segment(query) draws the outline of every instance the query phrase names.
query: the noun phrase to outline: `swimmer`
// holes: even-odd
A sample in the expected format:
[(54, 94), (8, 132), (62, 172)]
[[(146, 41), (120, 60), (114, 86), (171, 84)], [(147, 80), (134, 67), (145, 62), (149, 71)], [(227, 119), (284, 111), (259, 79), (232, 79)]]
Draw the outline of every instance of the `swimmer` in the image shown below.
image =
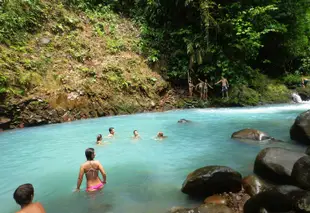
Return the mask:
[(115, 131), (113, 127), (110, 127), (109, 130), (109, 135), (108, 136), (109, 138), (114, 137), (115, 133)]
[(45, 213), (45, 210), (41, 203), (37, 202), (34, 203), (32, 202), (34, 197), (34, 189), (32, 185), (32, 184), (27, 183), (27, 184), (20, 185), (15, 191), (13, 195), (14, 198), (17, 204), (18, 204), (21, 206), (21, 210), (16, 213)]
[(133, 133), (133, 137), (131, 138), (136, 139), (141, 139), (141, 138), (137, 130), (134, 130)]
[[(95, 152), (93, 148), (90, 148), (86, 149), (85, 154), (87, 161), (80, 166), (80, 170), (78, 178), (76, 191), (80, 191), (80, 187), (83, 180), (83, 178), (84, 174), (85, 174), (87, 181), (87, 187), (86, 191), (90, 192), (102, 189), (106, 183), (106, 174), (103, 167), (99, 161), (94, 161), (95, 156)], [(98, 174), (99, 170), (103, 178), (103, 180), (101, 180)]]
[(102, 145), (102, 136), (100, 133), (97, 137), (96, 145), (97, 144), (98, 145)]
[(162, 132), (158, 132), (157, 136), (156, 137), (157, 140), (161, 140), (166, 138), (168, 137), (163, 135), (165, 134)]

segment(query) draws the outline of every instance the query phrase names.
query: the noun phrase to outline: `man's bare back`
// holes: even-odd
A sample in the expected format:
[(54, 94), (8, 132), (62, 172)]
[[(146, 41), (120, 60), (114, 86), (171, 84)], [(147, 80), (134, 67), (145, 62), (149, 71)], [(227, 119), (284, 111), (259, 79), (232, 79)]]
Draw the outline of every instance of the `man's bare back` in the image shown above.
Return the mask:
[(44, 208), (41, 203), (37, 202), (36, 203), (32, 203), (23, 208), (19, 211), (16, 213), (46, 213)]

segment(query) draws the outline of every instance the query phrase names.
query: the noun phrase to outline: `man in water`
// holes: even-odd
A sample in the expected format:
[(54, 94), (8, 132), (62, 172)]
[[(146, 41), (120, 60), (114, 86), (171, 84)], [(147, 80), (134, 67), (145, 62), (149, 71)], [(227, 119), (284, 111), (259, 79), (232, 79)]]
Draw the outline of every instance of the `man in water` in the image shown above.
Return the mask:
[(42, 204), (38, 202), (34, 203), (32, 202), (34, 197), (34, 189), (32, 185), (32, 184), (27, 183), (29, 184), (24, 184), (19, 186), (15, 191), (13, 195), (14, 198), (17, 204), (18, 204), (21, 206), (21, 210), (16, 213), (45, 213), (45, 209), (43, 208)]
[(137, 130), (134, 130), (133, 133), (133, 139), (141, 139), (139, 134)]
[[(78, 178), (76, 191), (80, 191), (80, 187), (83, 180), (83, 178), (84, 174), (85, 174), (87, 181), (87, 187), (86, 191), (91, 192), (99, 190), (103, 188), (106, 183), (106, 172), (105, 172), (103, 167), (99, 161), (94, 161), (95, 156), (95, 152), (93, 148), (90, 148), (86, 149), (85, 154), (87, 161), (80, 166), (80, 170)], [(101, 173), (103, 180), (99, 179), (98, 170)]]
[(210, 87), (212, 89), (214, 88), (210, 85), (209, 85), (207, 80), (206, 78), (203, 86), (203, 99), (206, 100), (208, 99), (208, 87)]
[(222, 98), (224, 98), (226, 92), (227, 99), (228, 97), (229, 99), (228, 92), (229, 84), (227, 79), (226, 79), (222, 76), (220, 81), (217, 82), (216, 84), (217, 84), (221, 83), (222, 85)]
[(115, 133), (115, 131), (113, 127), (110, 127), (109, 129), (109, 133), (108, 137), (110, 138), (114, 137)]

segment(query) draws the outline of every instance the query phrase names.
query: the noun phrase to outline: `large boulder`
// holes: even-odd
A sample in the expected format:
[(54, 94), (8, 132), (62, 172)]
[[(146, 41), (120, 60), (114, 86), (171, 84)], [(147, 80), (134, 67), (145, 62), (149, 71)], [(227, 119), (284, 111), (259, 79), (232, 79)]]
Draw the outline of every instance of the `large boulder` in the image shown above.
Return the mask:
[(243, 177), (242, 184), (243, 188), (247, 194), (251, 196), (251, 197), (256, 195), (260, 193), (261, 192), (269, 190), (273, 187), (270, 183), (268, 183), (257, 176), (255, 175), (250, 175), (244, 178)]
[(230, 208), (224, 205), (216, 204), (204, 204), (200, 206), (195, 208), (173, 208), (168, 212), (171, 213), (207, 213), (234, 213)]
[(235, 132), (232, 134), (231, 138), (238, 139), (244, 139), (251, 140), (260, 141), (272, 138), (267, 134), (261, 131), (254, 129), (242, 129), (242, 130)]
[(292, 172), (292, 177), (295, 181), (299, 187), (304, 188), (302, 189), (310, 190), (310, 156), (306, 156), (301, 158), (294, 164)]
[(251, 198), (245, 203), (244, 208), (244, 213), (261, 213), (261, 209), (265, 209), (265, 212), (282, 212), (282, 213), (286, 212), (290, 212), (292, 209), (292, 204), (290, 199), (285, 195), (277, 191), (266, 191), (258, 194)]
[(237, 192), (241, 190), (241, 184), (242, 178), (241, 174), (228, 167), (222, 166), (207, 166), (196, 170), (188, 175), (182, 186), (182, 192), (189, 195), (194, 196), (199, 196), (203, 197), (209, 196), (215, 194), (226, 192)]
[(310, 212), (310, 192), (306, 191), (294, 186), (284, 185), (272, 189), (267, 191), (262, 192), (249, 199), (244, 206), (244, 213), (260, 213), (263, 208), (267, 213), (274, 212), (280, 212), (282, 213), (287, 212), (306, 213)]
[(310, 110), (300, 114), (296, 119), (293, 125), (290, 130), (290, 135), (291, 139), (297, 141), (301, 143), (310, 145)]
[(306, 150), (305, 154), (310, 155), (310, 148), (309, 146)]
[(254, 172), (258, 175), (263, 178), (271, 181), (275, 183), (284, 184), (290, 184), (294, 183), (294, 182), (291, 176), (292, 170), (295, 163), (302, 157), (306, 156), (306, 154), (292, 151), (283, 148), (275, 147), (270, 148), (265, 148), (257, 155), (254, 166)]

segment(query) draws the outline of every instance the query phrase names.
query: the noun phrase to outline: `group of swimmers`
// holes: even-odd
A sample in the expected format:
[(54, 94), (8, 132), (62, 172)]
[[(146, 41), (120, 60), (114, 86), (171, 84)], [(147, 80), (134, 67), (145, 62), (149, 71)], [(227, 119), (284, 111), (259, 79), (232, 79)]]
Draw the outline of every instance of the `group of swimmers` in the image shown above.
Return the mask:
[[(106, 142), (103, 142), (103, 138), (102, 134), (99, 134), (97, 137), (96, 144), (98, 145), (102, 145)], [(105, 137), (108, 138), (113, 138), (115, 135), (115, 129), (112, 127), (109, 128), (109, 134)], [(155, 138), (155, 139), (160, 140), (161, 140), (167, 137), (168, 136), (165, 136), (163, 132), (158, 132)], [(133, 133), (132, 139), (141, 139), (140, 135), (137, 130), (134, 130)]]
[[(76, 192), (80, 191), (80, 187), (83, 181), (84, 173), (87, 181), (86, 186), (86, 192), (93, 192), (102, 189), (107, 182), (107, 176), (105, 171), (102, 165), (98, 160), (94, 160), (96, 155), (94, 148), (87, 148), (85, 151), (86, 162), (81, 165), (79, 171), (77, 183)], [(19, 186), (15, 191), (13, 197), (17, 204), (21, 205), (21, 210), (16, 213), (46, 213), (44, 208), (41, 203), (37, 202), (33, 203), (34, 193), (34, 188), (32, 184), (28, 183)], [(115, 136), (115, 130), (112, 126), (109, 130), (108, 138), (111, 138)], [(139, 139), (141, 138), (137, 130), (134, 129), (132, 139)], [(158, 132), (156, 139), (160, 140), (166, 138), (163, 132)], [(103, 144), (102, 140), (102, 136), (100, 133), (97, 137), (97, 140), (96, 144), (99, 145)], [(101, 173), (102, 179), (99, 176), (99, 172)]]

